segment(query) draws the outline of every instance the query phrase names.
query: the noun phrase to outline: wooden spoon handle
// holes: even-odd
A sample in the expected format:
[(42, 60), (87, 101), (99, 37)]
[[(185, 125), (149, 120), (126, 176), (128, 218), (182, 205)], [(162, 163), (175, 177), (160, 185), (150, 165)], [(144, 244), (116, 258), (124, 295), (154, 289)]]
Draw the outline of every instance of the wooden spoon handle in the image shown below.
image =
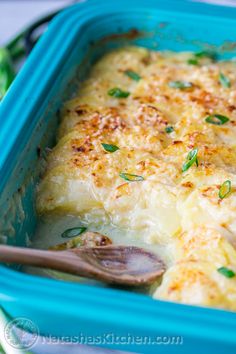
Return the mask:
[(102, 280), (105, 279), (109, 282), (110, 275), (108, 272), (99, 270), (96, 266), (90, 264), (88, 257), (84, 257), (84, 253), (87, 253), (82, 249), (76, 249), (76, 253), (69, 250), (63, 251), (52, 251), (35, 249), (19, 247), (0, 245), (0, 262), (11, 263), (18, 263), (24, 265), (34, 266), (38, 267), (51, 269), (84, 277), (98, 279)]
[[(0, 262), (11, 263), (18, 263), (23, 265), (27, 265), (51, 269), (68, 273), (84, 277), (98, 279), (103, 280), (104, 276), (104, 272), (100, 271), (83, 258), (83, 250), (79, 249), (76, 249), (76, 253), (69, 251), (55, 251), (41, 250), (28, 248), (0, 245)], [(109, 283), (109, 274), (105, 274), (105, 279), (106, 277)]]
[(0, 262), (11, 263), (16, 263), (38, 267), (45, 268), (49, 268), (60, 271), (83, 276), (87, 276), (88, 271), (90, 270), (86, 261), (84, 261), (82, 256), (80, 250), (77, 251), (76, 255), (71, 252), (67, 251), (56, 251), (38, 250), (30, 248), (19, 247), (7, 246), (0, 245)]
[[(59, 251), (55, 251), (41, 250), (28, 248), (0, 245), (0, 262), (11, 263), (16, 263), (33, 266), (45, 268), (51, 268), (57, 270), (63, 271), (70, 262), (70, 256), (67, 252)], [(78, 262), (82, 261), (81, 262), (81, 268), (83, 268), (84, 262), (79, 258), (79, 252), (76, 256)], [(71, 255), (71, 258), (73, 258), (73, 255)]]

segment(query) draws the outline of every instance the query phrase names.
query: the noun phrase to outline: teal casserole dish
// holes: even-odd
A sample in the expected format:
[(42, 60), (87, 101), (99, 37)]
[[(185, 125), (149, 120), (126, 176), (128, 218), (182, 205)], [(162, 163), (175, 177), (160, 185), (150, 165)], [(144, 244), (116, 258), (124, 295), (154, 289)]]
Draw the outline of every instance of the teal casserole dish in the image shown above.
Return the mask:
[[(58, 111), (63, 101), (70, 97), (77, 83), (72, 78), (76, 76), (83, 79), (92, 63), (107, 50), (130, 43), (161, 50), (168, 49), (177, 51), (190, 50), (196, 51), (205, 48), (217, 49), (221, 58), (231, 58), (235, 56), (235, 38), (232, 30), (236, 23), (236, 9), (172, 0), (163, 1), (145, 0), (110, 2), (101, 3), (97, 0), (89, 0), (71, 7), (59, 15), (51, 24), (47, 32), (39, 42), (0, 106), (1, 133), (0, 138), (0, 189), (1, 193), (0, 206), (1, 215), (0, 228), (1, 242), (21, 246), (28, 245), (36, 226), (37, 219), (34, 206), (35, 186), (40, 176), (40, 152), (55, 143), (55, 134), (58, 123)], [(146, 296), (115, 289), (108, 289), (74, 283), (51, 280), (25, 274), (1, 265), (0, 270), (0, 282), (1, 286), (0, 303), (12, 317), (26, 317), (37, 325), (41, 334), (62, 337), (68, 336), (94, 338), (88, 344), (145, 353), (198, 353), (200, 347), (209, 353), (235, 352), (236, 348), (235, 330), (236, 326), (236, 314), (228, 311), (201, 308), (154, 300)], [(170, 340), (174, 337), (180, 339)]]

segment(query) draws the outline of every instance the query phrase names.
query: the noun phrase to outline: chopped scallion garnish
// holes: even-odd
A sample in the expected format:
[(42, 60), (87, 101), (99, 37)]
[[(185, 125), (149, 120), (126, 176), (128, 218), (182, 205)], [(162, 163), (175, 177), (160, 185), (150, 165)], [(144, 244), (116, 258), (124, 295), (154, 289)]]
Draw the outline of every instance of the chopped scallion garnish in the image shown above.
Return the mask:
[(141, 76), (137, 73), (131, 70), (126, 70), (124, 73), (130, 78), (135, 81), (139, 81), (141, 78)]
[(169, 134), (174, 131), (174, 128), (171, 126), (167, 126), (165, 129), (166, 133)]
[(191, 58), (187, 60), (187, 63), (190, 65), (198, 65), (199, 63), (197, 59)]
[(230, 88), (231, 84), (231, 83), (228, 77), (227, 77), (222, 73), (220, 73), (219, 76), (219, 81), (222, 86), (228, 88)]
[(102, 145), (105, 151), (113, 153), (114, 152), (118, 150), (120, 148), (115, 145), (102, 143), (101, 145)]
[(222, 125), (228, 122), (229, 120), (229, 118), (225, 116), (218, 114), (215, 114), (211, 115), (205, 118), (205, 121), (208, 123), (216, 125)]
[(131, 94), (127, 91), (123, 91), (122, 89), (116, 87), (114, 88), (113, 88), (108, 91), (108, 95), (109, 95), (116, 98), (126, 98)]
[(85, 227), (74, 227), (76, 228), (71, 228), (64, 231), (61, 235), (62, 238), (68, 238), (78, 236), (80, 235), (88, 229)]
[(188, 170), (195, 162), (198, 167), (198, 157), (197, 159), (198, 148), (196, 148), (192, 150), (188, 153), (186, 161), (183, 165), (182, 168), (182, 172), (184, 172)]
[(193, 55), (195, 55), (195, 57), (200, 58), (209, 58), (213, 60), (216, 60), (217, 58), (217, 54), (215, 52), (208, 50), (204, 50), (202, 51), (197, 52)]
[(217, 269), (218, 272), (228, 278), (231, 278), (235, 276), (235, 272), (232, 270), (226, 267), (221, 267)]
[(231, 191), (231, 182), (230, 180), (226, 180), (221, 186), (219, 190), (219, 198), (222, 199), (223, 199), (229, 195)]
[(126, 173), (125, 173), (122, 172), (118, 175), (125, 180), (130, 182), (139, 181), (143, 181), (144, 179), (145, 178), (139, 175), (132, 174)]
[(187, 89), (192, 87), (194, 85), (190, 82), (182, 81), (171, 81), (168, 83), (169, 87), (173, 88), (182, 89)]

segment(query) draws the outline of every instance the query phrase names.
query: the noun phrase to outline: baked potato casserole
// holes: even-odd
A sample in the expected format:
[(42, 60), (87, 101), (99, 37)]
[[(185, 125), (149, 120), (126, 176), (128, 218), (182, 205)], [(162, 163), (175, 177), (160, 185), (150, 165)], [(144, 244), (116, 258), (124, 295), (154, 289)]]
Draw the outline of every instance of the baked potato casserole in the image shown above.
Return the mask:
[[(152, 292), (154, 298), (192, 304), (236, 310), (236, 192), (236, 64), (232, 61), (217, 61), (213, 52), (181, 53), (151, 51), (140, 47), (125, 47), (108, 53), (93, 66), (89, 76), (81, 85), (76, 96), (63, 106), (57, 144), (47, 157), (47, 168), (38, 189), (37, 210), (40, 215), (75, 215), (82, 225), (112, 225), (113, 229), (122, 230), (126, 238), (143, 242), (150, 248), (160, 245), (160, 256), (167, 265), (167, 270)], [(112, 232), (106, 236), (113, 238)], [(122, 237), (117, 242), (123, 243)]]

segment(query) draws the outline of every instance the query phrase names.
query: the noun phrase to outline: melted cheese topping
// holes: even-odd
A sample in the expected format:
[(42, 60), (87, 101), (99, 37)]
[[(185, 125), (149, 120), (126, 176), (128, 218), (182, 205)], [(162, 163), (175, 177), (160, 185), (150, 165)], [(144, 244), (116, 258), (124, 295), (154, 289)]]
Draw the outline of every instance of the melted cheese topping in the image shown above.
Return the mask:
[[(171, 259), (161, 284), (154, 293), (153, 297), (186, 303), (219, 307), (236, 310), (236, 277), (227, 278), (216, 270), (223, 266), (236, 271), (236, 195), (235, 191), (236, 181), (236, 67), (234, 62), (213, 62), (208, 58), (199, 59), (199, 65), (189, 65), (186, 61), (194, 56), (190, 53), (173, 53), (155, 52), (136, 47), (126, 47), (107, 54), (94, 66), (87, 80), (82, 83), (77, 96), (65, 104), (58, 135), (58, 143), (49, 156), (47, 171), (39, 186), (37, 205), (39, 214), (54, 212), (77, 215), (88, 223), (109, 224), (133, 232), (147, 244), (161, 244), (166, 250), (161, 257)], [(192, 165), (184, 174), (181, 168), (192, 148), (198, 148), (198, 166)], [(231, 120), (223, 125), (215, 125), (205, 122), (205, 118), (213, 113), (226, 116)], [(231, 194), (223, 199), (219, 199), (219, 189), (225, 180), (230, 180), (232, 184)], [(115, 86), (131, 93), (128, 98), (116, 98), (108, 95), (108, 91)], [(185, 89), (169, 87), (169, 81), (191, 81), (192, 87)], [(126, 181), (119, 176), (121, 172), (143, 176), (144, 180), (135, 182)], [(231, 88), (223, 87), (218, 80), (221, 72), (231, 81)], [(102, 143), (117, 145), (120, 149), (112, 154), (104, 150)], [(124, 73), (130, 69), (142, 76), (139, 81), (133, 80)], [(164, 129), (171, 125), (175, 130), (168, 135)]]

